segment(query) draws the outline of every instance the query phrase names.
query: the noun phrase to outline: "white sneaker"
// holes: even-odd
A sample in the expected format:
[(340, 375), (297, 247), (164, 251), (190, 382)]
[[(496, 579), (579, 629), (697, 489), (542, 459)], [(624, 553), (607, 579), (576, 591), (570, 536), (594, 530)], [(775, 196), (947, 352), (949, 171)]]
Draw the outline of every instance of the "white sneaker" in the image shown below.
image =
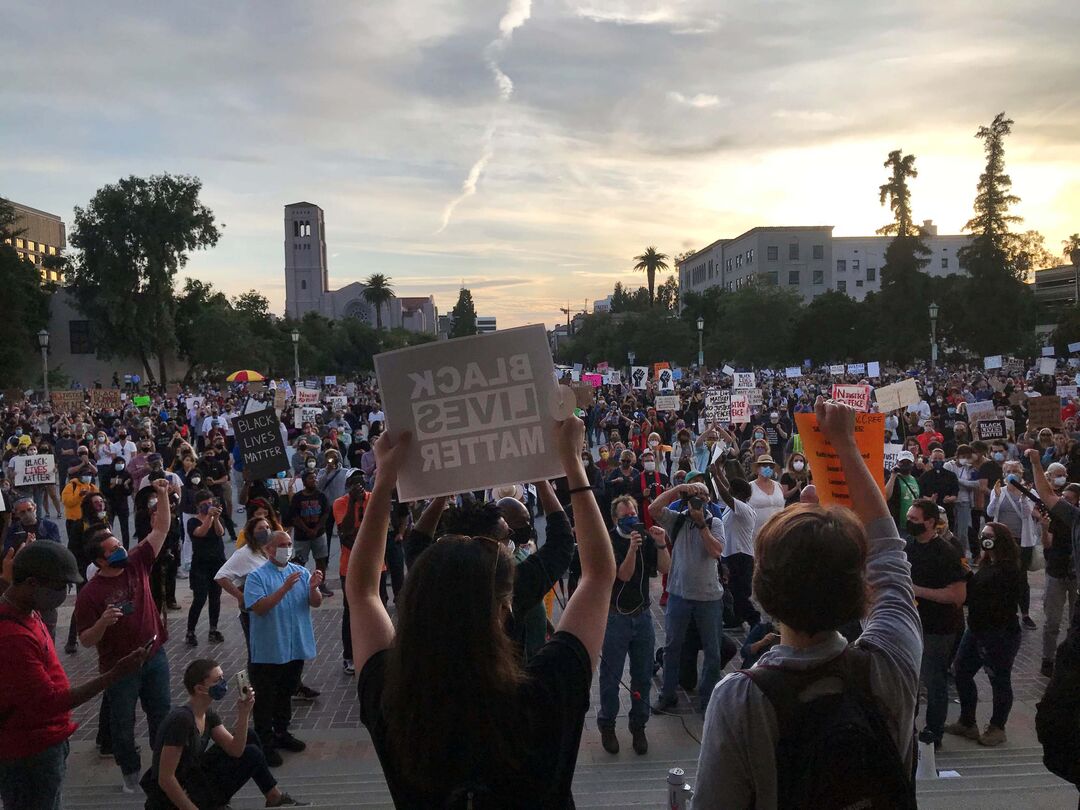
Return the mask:
[(140, 775), (138, 771), (130, 774), (123, 774), (123, 783), (121, 787), (122, 792), (126, 794), (135, 794), (136, 792), (141, 790), (140, 783)]
[(345, 674), (350, 676), (355, 674), (355, 669), (353, 661), (345, 659), (347, 660), (343, 660), (343, 670)]

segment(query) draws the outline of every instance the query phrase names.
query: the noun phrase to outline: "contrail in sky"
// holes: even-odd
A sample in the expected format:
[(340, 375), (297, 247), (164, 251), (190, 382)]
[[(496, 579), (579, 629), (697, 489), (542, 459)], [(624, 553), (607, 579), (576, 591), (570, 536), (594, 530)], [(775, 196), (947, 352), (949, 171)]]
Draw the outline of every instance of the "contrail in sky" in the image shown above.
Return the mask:
[[(507, 9), (499, 23), (499, 36), (488, 44), (484, 50), (484, 59), (494, 78), (498, 90), (500, 102), (506, 102), (512, 97), (514, 86), (512, 80), (499, 67), (498, 58), (509, 42), (514, 31), (525, 23), (530, 17), (532, 0), (510, 0)], [(486, 129), (483, 136), (481, 154), (470, 170), (462, 185), (460, 193), (445, 206), (441, 225), (435, 233), (441, 233), (447, 228), (458, 205), (475, 194), (480, 179), (493, 154), (493, 142), (497, 127), (494, 121)]]

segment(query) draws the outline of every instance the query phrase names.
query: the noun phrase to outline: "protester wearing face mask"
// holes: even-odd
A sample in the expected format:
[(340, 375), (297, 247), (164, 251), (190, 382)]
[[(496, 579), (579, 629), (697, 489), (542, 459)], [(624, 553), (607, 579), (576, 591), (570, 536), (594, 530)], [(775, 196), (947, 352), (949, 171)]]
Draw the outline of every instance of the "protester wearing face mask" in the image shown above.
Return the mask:
[(885, 486), (885, 496), (894, 519), (898, 527), (902, 526), (905, 516), (913, 503), (919, 499), (921, 493), (918, 482), (914, 474), (914, 455), (906, 450), (899, 453), (896, 467), (890, 473)]
[(272, 532), (282, 528), (265, 515), (254, 514), (248, 521), (241, 533), (247, 538), (247, 542), (233, 553), (214, 575), (214, 580), (217, 585), (236, 600), (239, 610), (239, 619), (245, 638), (245, 645), (250, 655), (250, 615), (244, 600), (244, 589), (247, 576), (253, 571), (263, 566), (269, 559), (268, 545)]
[(619, 465), (609, 474), (605, 486), (606, 501), (609, 506), (619, 496), (632, 494), (638, 472), (634, 467), (636, 456), (632, 450), (626, 449), (619, 455)]
[(933, 447), (930, 452), (930, 468), (919, 477), (918, 482), (921, 496), (929, 499), (945, 509), (951, 525), (955, 522), (955, 509), (960, 490), (958, 480), (955, 473), (946, 468), (945, 453), (941, 447)]
[(1043, 527), (1038, 508), (1027, 499), (1020, 490), (1009, 484), (1013, 482), (1023, 485), (1023, 468), (1019, 461), (1006, 461), (1003, 467), (1004, 480), (999, 479), (995, 484), (986, 511), (987, 519), (1005, 525), (1015, 539), (1019, 539), (1021, 584), (1020, 605), (1023, 626), (1029, 629), (1036, 629), (1036, 625), (1029, 615), (1030, 605), (1030, 589), (1027, 574), (1036, 544), (1041, 544)]
[(938, 505), (926, 497), (913, 502), (906, 515), (905, 535), (910, 538), (904, 551), (911, 566), (911, 576), (920, 616), (923, 636), (920, 682), (926, 688), (927, 694), (924, 728), (919, 735), (919, 740), (940, 747), (948, 709), (948, 669), (952, 660), (957, 635), (963, 628), (963, 605), (965, 601), (967, 572), (960, 554), (937, 533)]
[(204, 477), (203, 485), (220, 501), (222, 509), (221, 520), (234, 545), (236, 541), (236, 531), (232, 516), (232, 493), (231, 478), (232, 458), (225, 446), (225, 439), (223, 433), (215, 433), (210, 439), (210, 446), (201, 459), (200, 464)]
[[(667, 488), (669, 483), (668, 477), (660, 470), (652, 449), (646, 449), (640, 457), (642, 471), (636, 475), (629, 494), (633, 497), (638, 505), (639, 513), (647, 516), (648, 505)], [(646, 517), (645, 522), (648, 528), (652, 523), (651, 518)]]
[(162, 724), (158, 739), (154, 741), (154, 763), (143, 782), (147, 797), (146, 810), (166, 810), (225, 806), (249, 780), (254, 781), (269, 807), (306, 806), (278, 788), (256, 735), (249, 728), (249, 719), (255, 703), (255, 690), (248, 685), (236, 698), (237, 720), (232, 731), (227, 730), (213, 705), (228, 696), (229, 685), (219, 664), (210, 659), (199, 659), (189, 665), (184, 674), (184, 686), (189, 695), (188, 703), (172, 711)]
[(58, 659), (53, 643), (40, 614), (56, 611), (65, 601), (69, 585), (82, 582), (74, 556), (59, 543), (36, 541), (22, 547), (14, 557), (6, 557), (0, 587), (0, 681), (8, 686), (0, 692), (0, 799), (5, 810), (46, 810), (63, 807), (61, 794), (69, 748), (68, 739), (77, 728), (70, 712), (107, 688), (141, 668), (146, 653), (138, 648), (89, 681), (73, 688)]
[(13, 548), (17, 548), (25, 543), (36, 539), (49, 540), (60, 544), (60, 530), (56, 523), (50, 520), (38, 517), (37, 507), (29, 496), (15, 499), (11, 510), (13, 518), (4, 535), (3, 549), (4, 553)]
[(151, 740), (156, 738), (158, 725), (168, 712), (170, 700), (168, 662), (164, 647), (168, 634), (152, 594), (150, 572), (166, 541), (171, 525), (167, 482), (160, 480), (153, 484), (159, 498), (151, 531), (128, 555), (121, 543), (107, 528), (97, 529), (86, 541), (86, 555), (98, 568), (97, 573), (77, 595), (74, 616), (82, 646), (97, 648), (100, 670), (106, 671), (127, 654), (142, 647), (148, 650), (147, 659), (140, 669), (109, 687), (107, 693), (114, 758), (123, 776), (122, 790), (127, 794), (138, 790), (141, 762), (134, 738), (135, 704), (140, 701), (146, 713)]
[(785, 507), (785, 500), (782, 488), (776, 479), (777, 466), (772, 457), (766, 454), (757, 457), (752, 464), (753, 478), (750, 482), (751, 493), (748, 503), (755, 511), (755, 517), (754, 536), (756, 537), (767, 520)]
[(121, 537), (126, 549), (129, 545), (130, 535), (129, 520), (130, 516), (129, 499), (133, 493), (134, 483), (126, 468), (126, 462), (123, 456), (117, 456), (110, 461), (109, 465), (101, 468), (102, 491), (107, 501), (112, 518), (118, 521), (121, 533)]
[(279, 750), (302, 752), (307, 746), (287, 731), (292, 715), (292, 696), (300, 686), (304, 662), (315, 658), (316, 648), (310, 609), (321, 605), (323, 597), (319, 590), (323, 575), (320, 569), (311, 574), (306, 568), (291, 562), (294, 542), (286, 531), (272, 532), (266, 548), (269, 561), (247, 575), (244, 587), (244, 605), (250, 612), (250, 656), (249, 673), (256, 692), (262, 696), (254, 711), (255, 730), (263, 746), (267, 762), (274, 767), (283, 764)]
[[(346, 480), (347, 491), (335, 501), (332, 506), (334, 519), (339, 528), (339, 535), (341, 546), (339, 573), (343, 596), (349, 556), (370, 497), (365, 485), (366, 476), (362, 470), (353, 469)], [(353, 664), (350, 617), (348, 602), (346, 597), (343, 607), (341, 634), (343, 654), (343, 670), (346, 675), (356, 674)]]
[(187, 523), (186, 530), (193, 547), (191, 568), (189, 573), (193, 597), (187, 620), (186, 644), (193, 647), (199, 645), (195, 631), (204, 604), (209, 603), (209, 621), (208, 642), (221, 643), (224, 639), (218, 628), (221, 588), (216, 581), (216, 573), (225, 564), (224, 543), (225, 529), (221, 521), (222, 509), (220, 503), (208, 489), (196, 494), (196, 515)]
[(786, 468), (780, 479), (780, 483), (784, 496), (786, 505), (799, 502), (802, 489), (810, 483), (811, 478), (805, 456), (801, 453), (796, 452), (789, 455)]
[(784, 451), (786, 443), (790, 436), (791, 426), (786, 417), (782, 418), (780, 412), (774, 410), (769, 413), (768, 420), (764, 424), (764, 437), (768, 443), (769, 453), (776, 459), (778, 464), (782, 466), (784, 459)]
[[(331, 517), (331, 508), (326, 496), (317, 488), (317, 473), (313, 470), (308, 470), (302, 477), (303, 489), (294, 495), (289, 510), (296, 543), (296, 560), (301, 565), (306, 565), (309, 555), (315, 559), (315, 567), (325, 575), (329, 554), (325, 528)], [(332, 596), (333, 592), (324, 583), (320, 583), (320, 590), (324, 596)]]

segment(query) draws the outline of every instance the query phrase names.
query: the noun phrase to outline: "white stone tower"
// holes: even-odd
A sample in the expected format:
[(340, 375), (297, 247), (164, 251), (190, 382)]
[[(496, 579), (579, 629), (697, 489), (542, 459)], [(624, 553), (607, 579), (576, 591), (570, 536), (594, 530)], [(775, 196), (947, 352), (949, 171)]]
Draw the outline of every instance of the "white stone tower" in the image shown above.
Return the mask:
[(286, 315), (293, 318), (300, 318), (305, 314), (312, 311), (325, 314), (329, 288), (323, 210), (317, 205), (307, 202), (298, 202), (284, 206), (284, 241), (286, 293)]

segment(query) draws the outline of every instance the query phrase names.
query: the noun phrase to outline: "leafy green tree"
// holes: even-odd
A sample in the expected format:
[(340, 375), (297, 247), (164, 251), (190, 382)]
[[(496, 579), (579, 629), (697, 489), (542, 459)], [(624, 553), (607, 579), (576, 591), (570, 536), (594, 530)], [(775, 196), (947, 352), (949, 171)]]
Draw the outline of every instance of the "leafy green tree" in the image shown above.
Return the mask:
[(913, 224), (910, 191), (907, 184), (908, 179), (917, 177), (918, 173), (914, 166), (915, 155), (902, 155), (902, 149), (890, 152), (884, 166), (892, 169), (890, 181), (880, 186), (880, 204), (885, 205), (887, 199), (894, 216), (894, 221), (878, 229), (877, 234), (905, 237), (916, 235), (917, 231)]
[(816, 297), (799, 311), (797, 328), (794, 333), (794, 345), (790, 347), (796, 359), (811, 358), (817, 363), (843, 362), (854, 361), (864, 357), (874, 333), (868, 318), (863, 316), (870, 308), (866, 302), (858, 302), (842, 292), (830, 290)]
[(1005, 117), (1004, 111), (997, 115), (989, 127), (981, 126), (975, 136), (983, 141), (986, 163), (984, 171), (980, 176), (974, 206), (974, 216), (965, 224), (964, 229), (975, 234), (977, 238), (987, 239), (999, 250), (1005, 251), (1011, 224), (1022, 222), (1022, 218), (1008, 213), (1010, 206), (1020, 202), (1020, 198), (1011, 193), (1011, 177), (1005, 173), (1004, 146), (1005, 138), (1010, 134), (1014, 121)]
[(32, 263), (22, 259), (11, 245), (3, 243), (5, 239), (13, 239), (20, 231), (15, 226), (16, 219), (13, 207), (0, 197), (0, 288), (4, 291), (3, 317), (0, 317), (0, 378), (10, 384), (40, 384), (41, 372), (36, 333), (48, 326), (49, 296), (43, 287), (39, 270)]
[(391, 279), (382, 273), (374, 273), (364, 283), (365, 287), (362, 294), (364, 299), (375, 307), (376, 319), (376, 327), (380, 332), (382, 329), (382, 307), (389, 304), (394, 295)]
[(660, 271), (669, 269), (667, 262), (668, 256), (658, 252), (655, 247), (649, 246), (644, 253), (634, 258), (636, 263), (634, 269), (638, 271), (644, 271), (647, 275), (649, 298), (650, 306), (655, 299), (656, 274)]
[(675, 276), (669, 276), (659, 287), (656, 294), (656, 302), (659, 307), (670, 312), (677, 312), (679, 304), (679, 286)]
[(455, 338), (477, 334), (476, 317), (476, 312), (471, 292), (469, 289), (462, 287), (459, 292), (459, 297), (452, 311), (452, 325), (449, 337)]
[(1045, 237), (1036, 230), (1029, 230), (1018, 234), (1011, 234), (1006, 243), (1006, 251), (1009, 265), (1016, 277), (1026, 283), (1031, 281), (1036, 270), (1057, 266), (1059, 262), (1055, 256), (1045, 247)]
[(90, 320), (98, 352), (105, 357), (133, 355), (141, 360), (149, 382), (156, 382), (150, 363), (151, 354), (158, 359), (158, 377), (164, 382), (166, 358), (178, 348), (174, 321), (176, 272), (185, 266), (191, 251), (213, 247), (221, 237), (212, 212), (200, 202), (201, 181), (194, 177), (165, 174), (144, 178), (130, 176), (98, 190), (85, 209), (76, 207), (70, 241), (77, 252), (69, 263), (68, 280), (80, 309)]

